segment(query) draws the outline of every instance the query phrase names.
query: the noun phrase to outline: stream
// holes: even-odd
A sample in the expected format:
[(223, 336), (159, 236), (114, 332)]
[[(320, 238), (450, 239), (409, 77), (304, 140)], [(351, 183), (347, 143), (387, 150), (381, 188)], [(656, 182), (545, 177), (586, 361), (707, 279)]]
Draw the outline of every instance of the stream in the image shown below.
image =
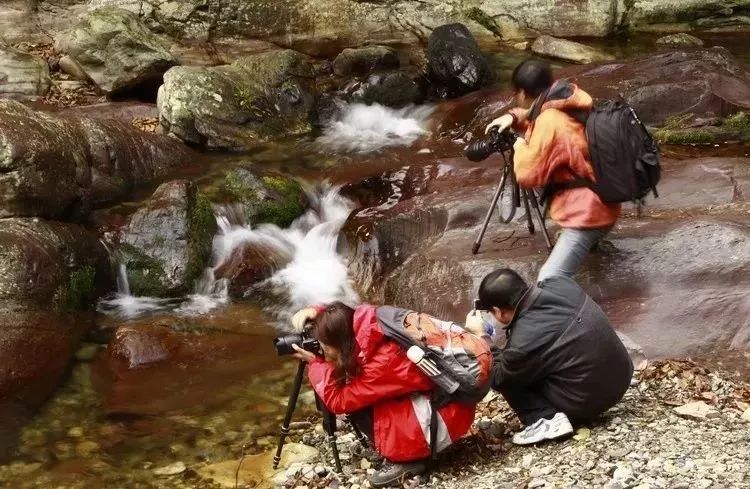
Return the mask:
[[(286, 140), (267, 145), (250, 155), (209, 153), (176, 174), (208, 189), (231, 169), (249, 162), (299, 176), (304, 180), (310, 208), (286, 230), (272, 225), (248, 226), (230, 206), (213, 206), (219, 232), (214, 236), (210, 264), (188, 295), (167, 299), (131, 295), (124, 267), (115, 254), (111, 258), (118, 275), (118, 290), (100, 301), (96, 312), (97, 331), (86, 337), (67, 381), (23, 429), (10, 461), (0, 467), (0, 486), (14, 488), (97, 488), (218, 487), (200, 477), (191, 466), (234, 459), (274, 448), (295, 366), (293, 360), (276, 357), (271, 338), (287, 330), (289, 315), (304, 305), (340, 300), (354, 305), (361, 300), (402, 302), (460, 321), (468, 308), (468, 295), (482, 274), (501, 263), (532, 271), (544, 254), (540, 237), (527, 237), (521, 214), (507, 229), (497, 225), (487, 236), (484, 253), (475, 259), (468, 252), (498, 173), (497, 159), (473, 165), (461, 156), (464, 141), (429, 140), (432, 119), (439, 107), (426, 105), (395, 110), (379, 106), (351, 105), (317, 137)], [(750, 272), (750, 251), (742, 236), (750, 227), (748, 213), (720, 206), (750, 198), (748, 147), (737, 145), (718, 148), (666, 148), (664, 198), (653, 206), (651, 220), (637, 221), (630, 216), (612, 238), (617, 253), (594, 256), (581, 281), (649, 357), (699, 354), (715, 359), (731, 344), (736, 349), (750, 348)], [(268, 257), (283, 256), (286, 264), (238, 298), (232, 298), (225, 279), (216, 279), (216, 272), (248, 247), (259, 247)], [(704, 303), (726, 315), (723, 321), (734, 328), (701, 337), (698, 329), (676, 330), (664, 327), (668, 316), (657, 311), (692, 307), (676, 322), (688, 329), (692, 312), (708, 323), (716, 320)], [(691, 248), (682, 227), (704, 219), (724, 236)], [(131, 201), (97, 213), (94, 222), (121, 221), (154, 189), (145, 189)], [(643, 242), (675, 255), (660, 269), (639, 254)], [(312, 393), (306, 385), (294, 420), (317, 420)], [(517, 60), (499, 51), (491, 55), (502, 84)], [(603, 41), (600, 46), (625, 57), (643, 49), (639, 44), (626, 48)], [(747, 65), (750, 61), (742, 38), (725, 42)], [(679, 274), (680, 258), (689, 255), (694, 251), (696, 267)], [(628, 273), (646, 277), (652, 290), (634, 286)], [(689, 209), (695, 206), (717, 206), (716, 213), (698, 216)], [(733, 277), (733, 292), (715, 296), (726, 277)], [(668, 283), (677, 285), (674, 296), (660, 292)], [(712, 170), (732, 166), (732, 178)], [(744, 198), (733, 197), (738, 185), (744, 185)], [(377, 236), (380, 241), (356, 241), (363, 236)], [(162, 478), (171, 468), (178, 479)], [(741, 354), (729, 368), (747, 361)], [(431, 282), (426, 288), (416, 278)], [(634, 313), (643, 316), (635, 325)]]

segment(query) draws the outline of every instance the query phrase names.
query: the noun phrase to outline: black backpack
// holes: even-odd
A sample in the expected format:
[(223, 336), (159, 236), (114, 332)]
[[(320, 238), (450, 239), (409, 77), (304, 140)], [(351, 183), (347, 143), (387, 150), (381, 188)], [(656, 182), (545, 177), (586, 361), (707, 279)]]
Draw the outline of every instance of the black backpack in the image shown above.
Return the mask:
[[(568, 113), (584, 125), (589, 147), (589, 151), (596, 182), (580, 178), (561, 184), (555, 184), (545, 189), (544, 195), (548, 198), (559, 190), (580, 187), (590, 187), (606, 203), (615, 203), (631, 201), (639, 202), (651, 192), (658, 198), (657, 186), (661, 172), (658, 146), (632, 108), (623, 100), (602, 100), (596, 102), (589, 113)], [(541, 106), (550, 98), (548, 89), (537, 100), (531, 110), (530, 120), (534, 121), (541, 111)], [(553, 86), (558, 98), (565, 98), (572, 94), (572, 90)]]

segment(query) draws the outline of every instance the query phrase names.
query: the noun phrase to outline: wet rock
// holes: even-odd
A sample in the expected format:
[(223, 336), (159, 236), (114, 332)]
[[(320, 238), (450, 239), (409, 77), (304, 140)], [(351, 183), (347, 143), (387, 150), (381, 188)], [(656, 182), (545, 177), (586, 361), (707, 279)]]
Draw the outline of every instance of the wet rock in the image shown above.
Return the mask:
[(428, 40), (428, 75), (435, 91), (442, 97), (456, 97), (481, 88), (491, 81), (492, 73), (486, 60), (470, 31), (462, 24), (449, 24), (440, 26), (434, 29)]
[(153, 96), (161, 82), (163, 73), (177, 62), (168, 51), (168, 44), (148, 29), (137, 15), (126, 10), (112, 7), (107, 7), (90, 11), (80, 24), (56, 36), (56, 49), (72, 58), (85, 72), (88, 78), (94, 81), (101, 91), (112, 96), (133, 93), (144, 93)]
[(177, 67), (170, 69), (164, 76), (164, 85), (160, 87), (157, 101), (161, 124), (167, 132), (189, 143), (216, 149), (238, 149), (247, 148), (273, 137), (305, 133), (310, 130), (310, 123), (314, 101), (314, 69), (305, 55), (289, 50), (284, 50), (247, 56), (237, 60), (230, 65), (209, 68)]
[(26, 219), (2, 219), (0, 223), (0, 457), (12, 446), (14, 433), (54, 390), (62, 379), (74, 354), (82, 333), (93, 324), (93, 315), (89, 312), (94, 306), (96, 300), (107, 288), (110, 282), (107, 254), (96, 237), (77, 225)]
[(273, 487), (274, 478), (279, 474), (284, 475), (286, 468), (295, 463), (308, 463), (317, 458), (319, 454), (317, 449), (308, 446), (295, 443), (286, 443), (284, 447), (278, 471), (272, 468), (272, 460), (275, 450), (245, 457), (240, 465), (240, 460), (230, 460), (209, 465), (197, 470), (198, 474), (205, 479), (210, 479), (215, 483), (223, 487), (233, 488), (238, 477), (239, 483), (253, 487)]
[[(620, 94), (632, 105), (645, 123), (658, 124), (675, 114), (691, 113), (698, 117), (726, 117), (737, 111), (750, 109), (750, 76), (724, 47), (703, 49), (677, 50), (648, 55), (626, 62), (579, 70), (577, 82), (595, 97), (614, 97)], [(686, 78), (686, 73), (690, 73), (690, 77)]]
[(391, 69), (399, 67), (399, 60), (395, 51), (385, 46), (373, 45), (354, 49), (350, 48), (346, 49), (336, 56), (333, 62), (333, 73), (338, 76), (353, 76), (366, 75), (374, 71)]
[(531, 49), (534, 53), (542, 55), (583, 64), (604, 61), (612, 59), (612, 57), (586, 45), (579, 43), (546, 35), (538, 37), (531, 45)]
[(60, 58), (59, 67), (62, 72), (66, 73), (78, 81), (85, 82), (90, 80), (89, 76), (84, 68), (80, 64), (76, 59), (68, 55), (65, 55)]
[(705, 44), (702, 40), (692, 35), (685, 33), (678, 33), (661, 37), (655, 41), (657, 45), (668, 47), (701, 47)]
[(90, 208), (113, 203), (128, 196), (135, 187), (162, 179), (174, 168), (186, 162), (191, 152), (170, 138), (145, 133), (127, 124), (112, 120), (98, 120), (69, 116), (60, 116), (34, 111), (16, 102), (0, 100), (0, 146), (3, 150), (0, 156), (0, 218), (15, 216), (35, 216), (55, 218), (76, 218), (86, 214)]
[(193, 281), (200, 276), (207, 265), (211, 252), (212, 240), (216, 230), (216, 223), (210, 202), (190, 181), (178, 180), (165, 183), (158, 187), (146, 204), (132, 215), (122, 233), (120, 249), (127, 272), (131, 293), (138, 295), (162, 297), (182, 294), (193, 288)]
[(0, 46), (0, 97), (24, 101), (36, 101), (47, 93), (51, 85), (48, 65), (43, 59), (9, 47)]
[(691, 419), (703, 421), (712, 418), (717, 417), (718, 413), (715, 408), (714, 408), (702, 401), (696, 401), (674, 408), (675, 413), (683, 417)]
[(404, 72), (392, 72), (384, 74), (374, 74), (362, 81), (355, 81), (344, 91), (348, 92), (350, 102), (370, 104), (376, 103), (390, 107), (399, 108), (411, 104), (419, 103), (423, 98), (422, 89), (412, 76)]
[(262, 243), (247, 243), (234, 251), (232, 256), (216, 267), (214, 274), (217, 279), (225, 279), (229, 281), (229, 292), (232, 297), (243, 297), (250, 288), (259, 282), (272, 276), (274, 272), (284, 267), (292, 258), (292, 253), (285, 253), (276, 247), (266, 246)]

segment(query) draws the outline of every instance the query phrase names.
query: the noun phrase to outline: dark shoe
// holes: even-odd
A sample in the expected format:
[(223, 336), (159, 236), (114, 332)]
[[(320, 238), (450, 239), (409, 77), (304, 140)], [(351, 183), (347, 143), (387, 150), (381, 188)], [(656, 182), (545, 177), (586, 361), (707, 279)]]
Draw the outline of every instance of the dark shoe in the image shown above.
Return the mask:
[(386, 461), (381, 468), (372, 475), (369, 479), (371, 485), (375, 488), (379, 488), (386, 487), (390, 485), (421, 474), (425, 472), (427, 465), (423, 462), (416, 462), (400, 464), (391, 463)]

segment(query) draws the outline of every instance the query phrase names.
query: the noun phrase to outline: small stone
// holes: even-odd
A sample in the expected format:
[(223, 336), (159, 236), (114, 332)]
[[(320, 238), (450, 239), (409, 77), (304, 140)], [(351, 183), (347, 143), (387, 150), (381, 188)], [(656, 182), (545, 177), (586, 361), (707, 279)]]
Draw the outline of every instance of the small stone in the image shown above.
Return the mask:
[(626, 481), (630, 480), (633, 476), (632, 470), (626, 466), (621, 466), (616, 469), (613, 475), (613, 479), (617, 481)]
[(83, 441), (77, 445), (75, 451), (78, 456), (84, 458), (88, 458), (94, 454), (99, 451), (100, 447), (96, 442), (90, 441)]
[(360, 461), (360, 467), (362, 470), (366, 470), (370, 468), (371, 468), (371, 463), (368, 459), (364, 458)]
[(531, 489), (540, 488), (546, 485), (546, 482), (542, 479), (532, 479), (528, 484), (527, 488)]
[(750, 422), (750, 408), (749, 408), (745, 410), (740, 419), (746, 422)]
[(358, 484), (352, 484), (349, 489), (361, 489), (361, 486)]
[(321, 465), (317, 465), (314, 470), (317, 476), (322, 478), (326, 476), (328, 473), (328, 469)]
[(513, 44), (514, 49), (525, 51), (529, 49), (530, 43), (527, 41), (522, 41), (524, 42), (520, 42)]
[(523, 456), (522, 461), (522, 467), (528, 469), (532, 466), (534, 458), (533, 454), (527, 454)]
[(694, 401), (675, 408), (674, 411), (679, 415), (686, 418), (697, 420), (706, 420), (718, 416), (718, 412), (712, 407), (702, 401)]
[(584, 441), (590, 438), (591, 433), (590, 429), (586, 428), (579, 428), (573, 438), (577, 441)]
[(72, 427), (74, 428), (69, 429), (67, 433), (68, 436), (72, 438), (79, 438), (83, 437), (83, 429), (80, 427)]
[(186, 471), (187, 469), (186, 465), (183, 462), (179, 461), (172, 464), (162, 467), (153, 470), (154, 475), (159, 476), (171, 476), (180, 474)]

